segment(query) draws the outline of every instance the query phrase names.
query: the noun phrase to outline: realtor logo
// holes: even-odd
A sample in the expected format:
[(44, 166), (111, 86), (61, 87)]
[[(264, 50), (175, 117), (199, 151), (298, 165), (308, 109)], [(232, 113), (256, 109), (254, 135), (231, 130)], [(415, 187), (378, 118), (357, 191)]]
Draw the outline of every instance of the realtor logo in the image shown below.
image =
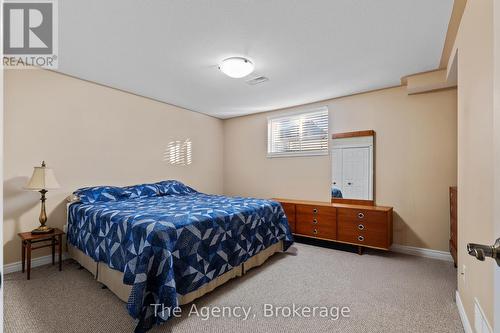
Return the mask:
[(57, 68), (57, 4), (54, 0), (35, 1), (30, 2), (16, 1), (8, 1), (3, 3), (3, 48), (4, 50), (3, 61), (4, 66), (11, 68), (24, 68), (34, 66), (49, 68)]

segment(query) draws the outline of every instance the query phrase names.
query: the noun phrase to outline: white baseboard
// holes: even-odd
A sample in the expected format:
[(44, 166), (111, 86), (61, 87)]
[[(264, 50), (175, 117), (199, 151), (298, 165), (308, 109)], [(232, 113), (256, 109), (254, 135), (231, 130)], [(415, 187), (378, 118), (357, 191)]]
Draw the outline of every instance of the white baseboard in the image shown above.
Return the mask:
[(474, 333), (471, 326), (462, 303), (458, 289), (456, 292), (456, 302), (459, 313), (465, 333)]
[[(46, 256), (39, 257), (35, 258), (32, 258), (31, 262), (31, 266), (32, 268), (49, 264), (53, 263), (52, 262), (52, 258), (51, 254)], [(7, 264), (3, 266), (3, 273), (6, 274), (22, 271), (22, 261), (18, 261), (13, 263)], [(69, 258), (69, 256), (67, 252), (63, 252), (62, 259), (64, 260)], [(56, 255), (56, 264), (58, 259), (57, 254)]]
[(390, 249), (394, 252), (402, 253), (417, 256), (429, 258), (446, 261), (453, 262), (453, 259), (450, 252), (436, 250), (409, 246), (401, 245), (397, 244), (393, 244)]

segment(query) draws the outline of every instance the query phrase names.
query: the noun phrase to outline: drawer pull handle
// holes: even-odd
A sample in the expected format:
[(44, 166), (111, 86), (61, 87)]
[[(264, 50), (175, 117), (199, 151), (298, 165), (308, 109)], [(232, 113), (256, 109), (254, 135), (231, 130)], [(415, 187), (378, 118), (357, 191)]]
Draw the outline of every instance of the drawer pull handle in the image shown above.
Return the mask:
[(359, 230), (364, 230), (365, 226), (363, 224), (359, 224), (358, 227)]
[(360, 213), (362, 212), (358, 213), (357, 215), (359, 219), (363, 219), (365, 215), (363, 214), (365, 213)]
[(364, 237), (362, 236), (358, 236), (358, 241), (364, 241)]
[(313, 229), (313, 234), (315, 234), (315, 236), (318, 232), (318, 230), (317, 229)]
[(317, 224), (318, 222), (316, 218), (313, 219), (313, 224)]
[(313, 210), (314, 215), (315, 214), (319, 211), (315, 208)]

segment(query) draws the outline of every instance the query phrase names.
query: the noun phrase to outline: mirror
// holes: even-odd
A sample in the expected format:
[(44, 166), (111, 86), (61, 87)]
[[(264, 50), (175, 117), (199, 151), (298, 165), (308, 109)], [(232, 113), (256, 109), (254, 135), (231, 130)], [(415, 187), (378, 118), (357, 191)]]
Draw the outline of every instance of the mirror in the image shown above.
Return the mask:
[(331, 159), (332, 174), (331, 189), (332, 202), (338, 203), (361, 204), (374, 205), (374, 155), (375, 133), (372, 129), (367, 131), (363, 131), (333, 134), (332, 138)]

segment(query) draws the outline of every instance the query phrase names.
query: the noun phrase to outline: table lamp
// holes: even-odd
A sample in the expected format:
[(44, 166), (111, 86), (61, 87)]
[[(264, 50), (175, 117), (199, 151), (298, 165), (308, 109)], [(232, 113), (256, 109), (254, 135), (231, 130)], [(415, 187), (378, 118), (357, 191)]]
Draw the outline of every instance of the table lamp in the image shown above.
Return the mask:
[(39, 218), (40, 226), (30, 232), (33, 234), (41, 234), (53, 232), (53, 228), (48, 227), (45, 225), (47, 220), (45, 205), (46, 198), (45, 195), (48, 189), (56, 189), (60, 187), (60, 186), (55, 177), (54, 173), (52, 169), (46, 167), (45, 161), (43, 161), (40, 167), (34, 167), (33, 175), (28, 183), (24, 188), (28, 190), (39, 191), (41, 194), (41, 210)]

